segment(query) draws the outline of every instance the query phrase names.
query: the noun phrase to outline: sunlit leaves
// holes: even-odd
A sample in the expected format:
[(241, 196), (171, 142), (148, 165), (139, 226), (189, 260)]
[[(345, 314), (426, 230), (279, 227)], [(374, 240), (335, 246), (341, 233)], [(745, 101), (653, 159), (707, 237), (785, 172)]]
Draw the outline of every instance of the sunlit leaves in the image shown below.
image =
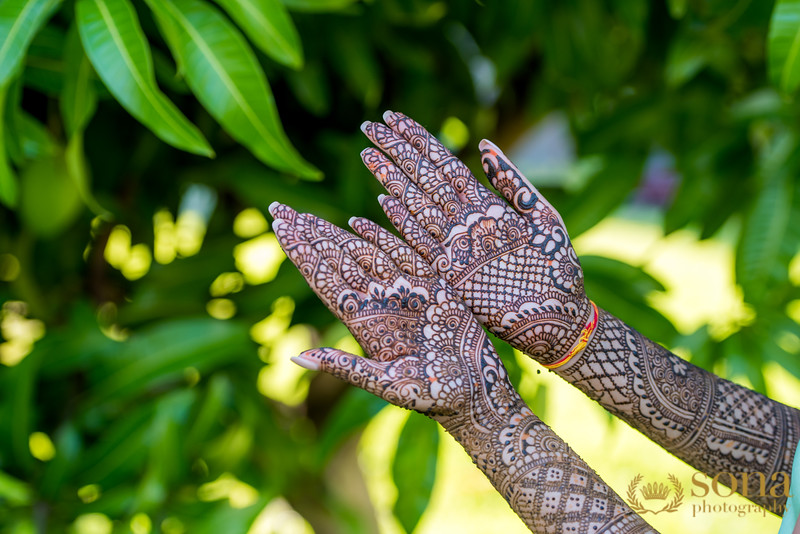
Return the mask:
[(304, 178), (315, 179), (320, 178), (320, 172), (302, 159), (283, 131), (272, 94), (262, 69), (258, 63), (252, 50), (235, 27), (213, 7), (198, 0), (171, 0), (160, 2), (150, 0), (149, 4), (157, 19), (166, 39), (184, 72), (188, 84), (203, 105), (223, 126), (230, 135), (248, 148), (263, 162), (273, 167)]
[(784, 92), (793, 92), (800, 84), (800, 0), (778, 0), (773, 11), (768, 40), (768, 61), (769, 75), (773, 84), (778, 86)]
[(213, 151), (201, 133), (160, 90), (156, 84), (151, 53), (135, 12), (128, 0), (79, 0), (76, 4), (76, 17), (83, 46), (96, 71), (107, 87), (123, 107), (164, 141), (178, 148), (201, 155), (213, 156)]

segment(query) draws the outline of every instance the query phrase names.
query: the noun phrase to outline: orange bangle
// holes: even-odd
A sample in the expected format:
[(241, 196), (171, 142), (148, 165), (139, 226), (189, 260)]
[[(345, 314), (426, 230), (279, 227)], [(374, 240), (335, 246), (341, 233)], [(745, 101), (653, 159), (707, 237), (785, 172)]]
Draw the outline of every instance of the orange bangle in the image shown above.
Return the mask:
[(585, 348), (589, 340), (597, 325), (598, 319), (598, 309), (594, 302), (590, 300), (593, 310), (593, 317), (582, 330), (579, 338), (571, 350), (564, 356), (555, 362), (550, 364), (543, 364), (543, 367), (550, 369), (554, 369), (564, 365), (571, 359)]

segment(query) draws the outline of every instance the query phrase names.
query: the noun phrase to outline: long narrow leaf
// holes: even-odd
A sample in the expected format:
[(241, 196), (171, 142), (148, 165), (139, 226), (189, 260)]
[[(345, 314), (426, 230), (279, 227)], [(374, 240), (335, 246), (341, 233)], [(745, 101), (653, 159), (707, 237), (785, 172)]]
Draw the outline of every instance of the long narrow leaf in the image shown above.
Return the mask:
[(0, 3), (0, 87), (4, 86), (16, 73), (29, 46), (31, 41), (37, 32), (52, 14), (56, 7), (60, 4), (60, 0), (6, 0)]
[(290, 67), (297, 69), (301, 68), (303, 64), (303, 55), (300, 38), (285, 6), (278, 0), (216, 0), (241, 28), (255, 45), (270, 57)]
[(282, 128), (272, 94), (263, 71), (258, 63), (252, 50), (238, 31), (223, 15), (209, 5), (195, 0), (169, 0), (161, 1), (147, 0), (174, 55), (185, 72), (187, 83), (203, 105), (221, 124), (232, 137), (244, 145), (265, 164), (307, 179), (318, 179), (322, 174), (303, 159), (292, 146)]
[(793, 92), (800, 84), (800, 0), (778, 0), (773, 10), (768, 39), (768, 70), (771, 82), (785, 92)]
[(6, 146), (5, 134), (6, 130), (4, 126), (5, 121), (4, 112), (6, 105), (6, 99), (8, 92), (8, 86), (0, 87), (0, 202), (11, 208), (17, 205), (18, 193), (17, 179), (7, 159), (5, 146)]
[(93, 69), (82, 48), (76, 27), (72, 26), (68, 34), (64, 51), (64, 61), (65, 67), (63, 88), (60, 98), (60, 107), (68, 139), (65, 155), (67, 170), (78, 190), (83, 201), (95, 214), (102, 215), (108, 213), (95, 199), (91, 192), (90, 184), (89, 167), (86, 162), (83, 147), (84, 130), (94, 114), (97, 106), (97, 95), (93, 83)]
[(418, 414), (412, 413), (407, 420), (399, 438), (395, 458), (392, 468), (393, 478), (398, 491), (398, 499), (394, 507), (394, 514), (409, 534), (413, 532), (427, 507), (433, 490), (438, 453), (439, 436), (437, 423)]
[(215, 154), (201, 133), (156, 86), (151, 53), (135, 12), (128, 0), (77, 0), (76, 13), (79, 31), (85, 51), (96, 71), (109, 90), (125, 109), (163, 140), (176, 147), (194, 153), (211, 157)]
[(359, 0), (283, 0), (283, 3), (290, 9), (295, 11), (312, 12), (329, 12), (341, 10), (357, 2)]

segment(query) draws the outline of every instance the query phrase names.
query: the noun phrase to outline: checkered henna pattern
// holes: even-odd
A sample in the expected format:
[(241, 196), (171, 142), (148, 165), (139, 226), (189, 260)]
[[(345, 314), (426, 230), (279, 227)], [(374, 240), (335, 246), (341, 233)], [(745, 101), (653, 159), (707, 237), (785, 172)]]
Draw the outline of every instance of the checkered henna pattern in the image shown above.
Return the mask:
[[(760, 505), (780, 508), (786, 500), (787, 479), (800, 433), (800, 412), (698, 368), (647, 339), (615, 317), (600, 309), (597, 327), (584, 349), (567, 361), (559, 360), (575, 348), (582, 328), (587, 322), (592, 308), (583, 288), (583, 274), (560, 215), (499, 149), (485, 139), (480, 145), (484, 172), (505, 201), (481, 185), (469, 170), (418, 123), (400, 113), (386, 112), (385, 124), (366, 122), (361, 129), (380, 150), (368, 149), (362, 153), (362, 160), (390, 194), (379, 199), (390, 221), (440, 276), (449, 281), (478, 319), (487, 329), (547, 367), (559, 366), (555, 372), (669, 451), (711, 477), (724, 472), (739, 476), (738, 491)], [(766, 491), (761, 491), (761, 479), (766, 479)]]

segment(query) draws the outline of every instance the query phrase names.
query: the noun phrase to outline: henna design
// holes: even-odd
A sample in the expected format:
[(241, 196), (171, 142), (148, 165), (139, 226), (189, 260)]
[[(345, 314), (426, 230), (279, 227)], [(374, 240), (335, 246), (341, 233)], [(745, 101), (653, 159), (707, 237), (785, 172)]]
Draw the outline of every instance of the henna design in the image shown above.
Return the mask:
[(530, 411), (508, 381), (507, 373), (485, 333), (455, 292), (407, 245), (367, 219), (351, 218), (351, 225), (365, 238), (357, 237), (312, 215), (300, 213), (276, 203), (269, 207), (275, 219), (273, 228), (284, 251), (324, 303), (348, 327), (370, 357), (363, 358), (330, 348), (308, 350), (292, 360), (306, 368), (324, 371), (402, 407), (418, 411), (441, 423), (460, 443), (533, 532), (599, 532), (632, 533), (653, 532), (652, 528), (630, 509), (560, 438)]
[[(364, 162), (393, 196), (381, 198), (381, 205), (396, 228), (445, 279), (450, 280), (480, 322), (497, 335), (546, 366), (551, 366), (573, 346), (588, 314), (589, 302), (585, 295), (581, 269), (560, 216), (497, 147), (485, 140), (480, 143), (484, 172), (510, 206), (481, 185), (466, 167), (420, 125), (399, 113), (387, 112), (384, 117), (389, 127), (369, 122), (361, 126), (369, 138), (395, 161), (397, 168), (375, 149), (362, 152)], [(748, 472), (746, 491), (741, 479), (737, 489), (757, 504), (780, 508), (785, 474), (790, 472), (800, 433), (800, 412), (693, 366), (649, 340), (606, 312), (601, 310), (597, 330), (583, 351), (554, 371), (673, 454), (712, 477), (724, 472), (740, 475)], [(458, 195), (462, 205), (445, 207), (434, 193), (444, 190), (442, 183), (447, 181)], [(435, 207), (449, 216), (430, 218), (429, 213)], [(762, 474), (766, 479), (767, 497), (760, 490)], [(419, 200), (421, 192), (430, 193), (428, 199)], [(778, 499), (768, 496), (773, 487)]]
[(390, 127), (375, 123), (365, 123), (362, 127), (367, 136), (389, 156), (391, 160), (373, 148), (362, 152), (363, 161), (391, 195), (380, 198), (381, 205), (392, 223), (425, 260), (458, 291), (476, 316), (490, 331), (546, 364), (555, 362), (574, 345), (592, 310), (584, 291), (580, 264), (558, 213), (493, 145), (485, 142), (484, 165), (493, 184), (511, 204), (510, 206), (479, 183), (466, 167), (421, 126), (402, 114), (387, 112), (385, 118)]
[[(558, 370), (559, 374), (610, 411), (689, 464), (712, 477), (720, 473), (731, 473), (719, 479), (723, 484), (730, 480), (728, 476), (737, 476), (737, 491), (755, 503), (780, 512), (786, 500), (784, 493), (785, 476), (791, 472), (793, 458), (800, 434), (800, 411), (719, 377), (689, 363), (648, 339), (612, 315), (602, 310), (598, 330), (580, 359)], [(742, 480), (747, 472), (747, 486)], [(766, 483), (762, 492), (762, 476)]]

